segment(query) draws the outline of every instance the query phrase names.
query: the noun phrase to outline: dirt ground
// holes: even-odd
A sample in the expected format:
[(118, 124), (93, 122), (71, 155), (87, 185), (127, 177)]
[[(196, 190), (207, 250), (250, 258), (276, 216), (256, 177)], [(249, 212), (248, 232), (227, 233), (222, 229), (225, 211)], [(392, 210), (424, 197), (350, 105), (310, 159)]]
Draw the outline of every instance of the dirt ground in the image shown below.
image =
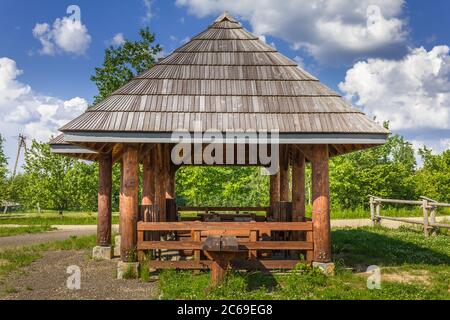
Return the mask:
[[(157, 282), (145, 283), (138, 280), (117, 280), (115, 276), (117, 260), (105, 261), (95, 261), (89, 258), (90, 251), (80, 250), (82, 251), (51, 251), (43, 253), (43, 258), (24, 268), (23, 272), (12, 274), (1, 280), (0, 285), (0, 300), (116, 300), (148, 300), (158, 298)], [(67, 290), (66, 282), (70, 274), (66, 273), (68, 267), (74, 265), (79, 266), (81, 270), (81, 290)]]

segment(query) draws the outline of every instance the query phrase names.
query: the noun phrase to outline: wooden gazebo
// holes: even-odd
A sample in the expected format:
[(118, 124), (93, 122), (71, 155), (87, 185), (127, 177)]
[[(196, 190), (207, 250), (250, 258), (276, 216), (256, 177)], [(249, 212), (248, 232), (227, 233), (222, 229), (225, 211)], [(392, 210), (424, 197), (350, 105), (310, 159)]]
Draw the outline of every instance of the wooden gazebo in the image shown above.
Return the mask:
[[(330, 212), (328, 160), (332, 157), (384, 144), (389, 133), (386, 129), (370, 120), (359, 110), (351, 106), (337, 93), (329, 89), (308, 73), (300, 69), (297, 64), (246, 30), (228, 13), (224, 13), (207, 29), (167, 57), (98, 104), (90, 108), (82, 115), (60, 129), (63, 135), (51, 142), (53, 152), (99, 162), (98, 246), (111, 247), (111, 176), (112, 164), (117, 161), (122, 165), (120, 205), (121, 259), (127, 263), (136, 259), (131, 252), (158, 249), (194, 250), (197, 262), (188, 261), (171, 264), (155, 261), (155, 267), (198, 268), (227, 264), (231, 261), (219, 258), (227, 256), (220, 241), (234, 241), (229, 239), (209, 238), (215, 235), (230, 235), (238, 238), (239, 251), (246, 249), (250, 254), (248, 260), (257, 260), (259, 266), (280, 268), (291, 264), (271, 262), (262, 258), (264, 251), (272, 249), (307, 250), (309, 262), (331, 263)], [(191, 133), (204, 132), (245, 134), (249, 132), (276, 131), (279, 145), (279, 172), (270, 178), (270, 208), (264, 221), (234, 222), (179, 221), (169, 200), (175, 198), (175, 173), (178, 167), (171, 159), (171, 150), (177, 142), (171, 133), (181, 130)], [(305, 220), (305, 164), (308, 160), (312, 165), (312, 221)], [(178, 233), (177, 241), (163, 241), (144, 234), (157, 231)], [(239, 165), (260, 165), (249, 162), (252, 141), (245, 144), (246, 158)], [(139, 164), (143, 164), (142, 199), (138, 199)], [(204, 251), (211, 263), (201, 262), (200, 250)], [(280, 236), (280, 231), (289, 231), (299, 236)], [(192, 238), (183, 240), (183, 233), (190, 232)], [(216, 241), (220, 250), (208, 249)], [(292, 182), (289, 181), (289, 166), (292, 166)], [(143, 216), (139, 212), (140, 205), (147, 211)], [(308, 232), (308, 238), (297, 232)], [(219, 165), (229, 164), (223, 160)]]

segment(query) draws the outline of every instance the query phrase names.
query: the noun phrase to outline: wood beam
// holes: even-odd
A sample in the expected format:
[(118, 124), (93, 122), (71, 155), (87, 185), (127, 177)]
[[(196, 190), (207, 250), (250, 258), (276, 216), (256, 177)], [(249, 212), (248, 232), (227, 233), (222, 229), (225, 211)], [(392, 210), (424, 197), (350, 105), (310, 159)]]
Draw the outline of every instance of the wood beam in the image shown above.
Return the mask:
[(314, 240), (314, 261), (324, 263), (331, 262), (331, 239), (330, 216), (329, 176), (329, 154), (327, 145), (313, 145), (312, 149), (312, 198), (313, 202), (312, 207), (312, 216), (314, 228), (313, 234)]
[(292, 200), (293, 218), (293, 222), (303, 222), (305, 218), (305, 158), (303, 154), (298, 150), (294, 150), (293, 154), (292, 169)]
[(281, 145), (280, 148), (280, 201), (284, 202), (288, 202), (289, 200), (289, 146), (287, 145)]
[(155, 150), (155, 194), (155, 203), (157, 211), (158, 211), (159, 221), (164, 222), (166, 221), (166, 180), (165, 167), (164, 162), (166, 157), (164, 155), (164, 144), (158, 144)]
[(313, 155), (312, 146), (310, 145), (295, 145), (295, 149), (296, 147), (305, 157), (305, 158), (311, 162), (312, 160)]
[(151, 148), (147, 147), (142, 150), (143, 173), (142, 190), (142, 205), (147, 206), (153, 205), (155, 201), (155, 167), (154, 158), (151, 151)]
[(99, 173), (98, 196), (98, 213), (97, 236), (97, 245), (107, 247), (111, 246), (112, 213), (111, 212), (112, 176), (112, 157), (111, 153), (99, 155), (98, 161), (99, 163)]
[(122, 160), (123, 161), (122, 186), (120, 201), (120, 212), (121, 234), (121, 259), (125, 262), (131, 262), (136, 260), (136, 255), (134, 254), (137, 246), (137, 231), (138, 209), (139, 166), (138, 155), (138, 149), (137, 145), (124, 145)]
[(166, 199), (175, 199), (175, 169), (173, 165), (172, 166), (171, 152), (172, 150), (171, 145), (167, 144), (165, 145), (164, 146), (164, 168), (166, 187)]
[(280, 176), (279, 171), (277, 174), (273, 175), (270, 176), (270, 216), (273, 217), (274, 215), (274, 209), (276, 208), (276, 204), (281, 201), (280, 200)]

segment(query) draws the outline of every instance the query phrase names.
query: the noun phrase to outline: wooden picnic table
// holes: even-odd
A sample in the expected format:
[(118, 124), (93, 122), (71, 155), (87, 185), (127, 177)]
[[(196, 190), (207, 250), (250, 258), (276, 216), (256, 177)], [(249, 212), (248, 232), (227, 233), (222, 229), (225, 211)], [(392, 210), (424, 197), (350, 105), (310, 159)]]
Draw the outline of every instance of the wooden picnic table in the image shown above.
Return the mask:
[(237, 237), (233, 236), (209, 236), (206, 240), (202, 248), (205, 254), (209, 259), (213, 261), (211, 268), (211, 276), (212, 284), (216, 286), (223, 280), (230, 265), (231, 260), (233, 260), (239, 252), (239, 246), (238, 242)]

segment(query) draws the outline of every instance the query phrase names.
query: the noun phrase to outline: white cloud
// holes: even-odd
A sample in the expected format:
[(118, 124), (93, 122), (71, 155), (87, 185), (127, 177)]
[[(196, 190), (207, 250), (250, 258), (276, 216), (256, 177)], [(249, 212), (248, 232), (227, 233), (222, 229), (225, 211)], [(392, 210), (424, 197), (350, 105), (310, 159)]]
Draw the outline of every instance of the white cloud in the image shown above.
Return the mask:
[(358, 62), (348, 71), (344, 82), (340, 83), (339, 88), (369, 115), (375, 116), (381, 121), (389, 120), (392, 130), (445, 130), (450, 129), (450, 48), (446, 46), (436, 46), (430, 51), (420, 48), (411, 50), (409, 54), (400, 60), (370, 59), (364, 62)]
[(149, 23), (152, 19), (154, 15), (153, 12), (153, 0), (143, 0), (144, 10), (145, 8), (145, 14), (142, 19), (144, 23)]
[(37, 23), (33, 29), (33, 36), (40, 41), (42, 47), (39, 52), (44, 55), (54, 55), (58, 53), (67, 53), (77, 55), (81, 55), (85, 54), (91, 43), (91, 37), (86, 26), (82, 24), (80, 20), (69, 17), (65, 17), (61, 18), (57, 18), (51, 27), (49, 23)]
[(14, 157), (17, 141), (13, 138), (22, 133), (31, 138), (41, 141), (48, 141), (51, 136), (57, 134), (58, 128), (62, 126), (85, 111), (88, 105), (86, 100), (78, 97), (68, 100), (64, 100), (54, 97), (42, 95), (33, 91), (30, 86), (21, 82), (17, 79), (23, 72), (17, 68), (16, 62), (8, 58), (4, 57), (0, 59), (0, 134), (6, 139), (5, 150), (10, 159)]
[(304, 59), (300, 56), (295, 56), (293, 59), (298, 65), (299, 68), (305, 70), (305, 63)]
[(404, 0), (337, 0), (333, 1), (313, 0), (285, 0), (281, 1), (259, 0), (256, 6), (254, 0), (176, 0), (176, 4), (181, 7), (187, 7), (190, 13), (200, 17), (216, 15), (226, 10), (250, 23), (255, 33), (259, 35), (272, 35), (288, 41), (294, 49), (303, 49), (323, 63), (331, 64), (352, 61), (360, 58), (398, 55), (405, 52), (405, 43), (407, 38), (406, 23), (402, 18)]
[(124, 44), (125, 43), (125, 39), (123, 33), (118, 33), (113, 37), (109, 43), (110, 45), (115, 46), (120, 46)]

